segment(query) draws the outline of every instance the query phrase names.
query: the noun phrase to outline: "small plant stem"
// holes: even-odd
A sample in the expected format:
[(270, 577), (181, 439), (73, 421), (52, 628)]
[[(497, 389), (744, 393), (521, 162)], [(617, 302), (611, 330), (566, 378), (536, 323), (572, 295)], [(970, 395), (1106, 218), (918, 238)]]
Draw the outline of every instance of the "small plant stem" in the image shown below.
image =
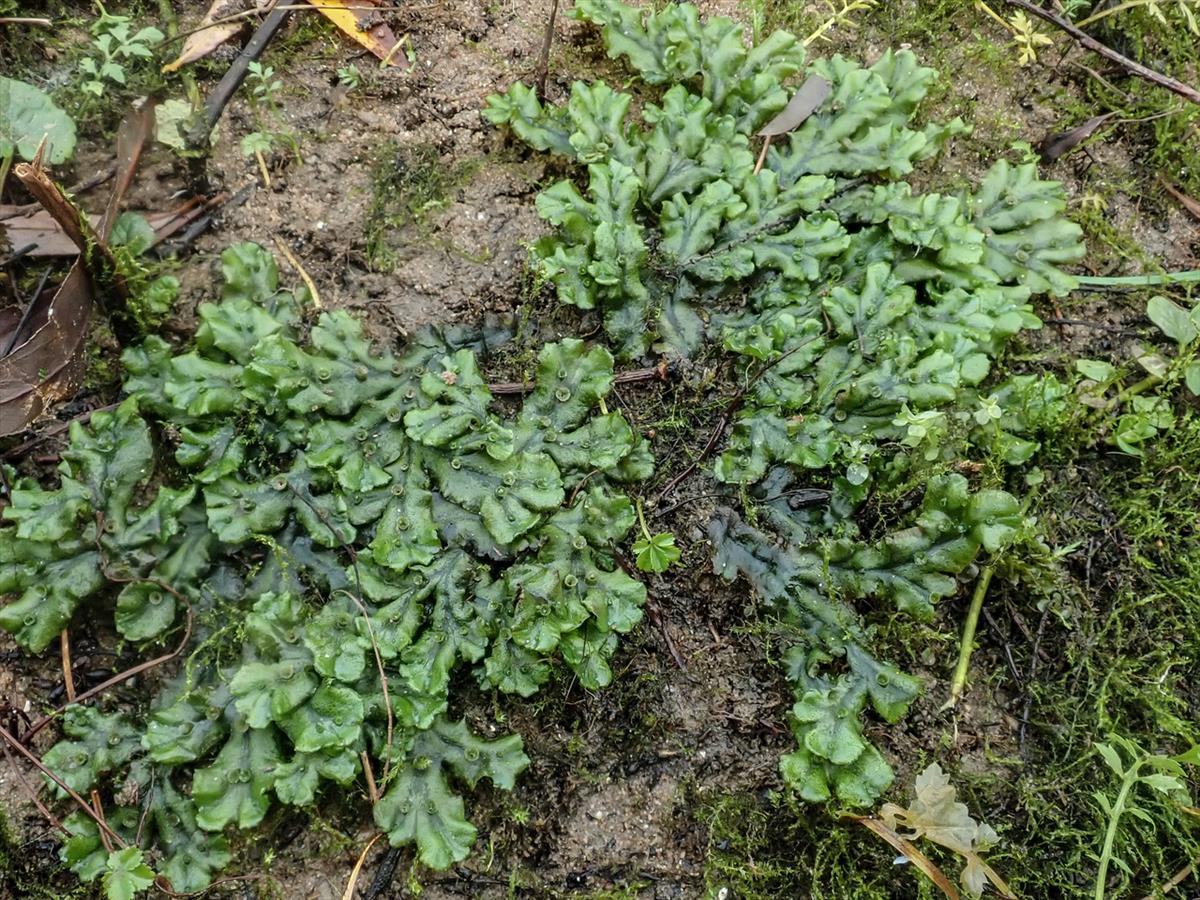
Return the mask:
[(976, 0), (976, 6), (982, 11), (1002, 26), (1002, 27), (1011, 32), (1016, 32), (1011, 24), (998, 14), (983, 0)]
[[(406, 32), (394, 43), (392, 47), (380, 61), (379, 68), (385, 69), (392, 65), (394, 57), (400, 52), (409, 40), (409, 36)], [(357, 84), (353, 86), (357, 87)]]
[(647, 541), (651, 540), (651, 534), (648, 528), (644, 515), (643, 505), (641, 498), (638, 498), (636, 502), (636, 508), (639, 522), (643, 535)]
[(313, 306), (318, 309), (323, 309), (323, 304), (319, 293), (314, 281), (296, 257), (281, 238), (275, 236), (274, 241), (289, 263), (301, 278), (310, 293)]
[[(157, 6), (160, 20), (164, 25), (167, 40), (174, 39), (179, 33), (178, 20), (171, 0), (158, 0)], [(195, 78), (190, 69), (184, 67), (178, 74), (185, 89), (186, 95), (194, 110), (198, 105), (200, 98), (199, 90)]]
[(1155, 375), (1149, 375), (1125, 389), (1124, 389), (1115, 397), (1112, 403), (1112, 407), (1116, 407), (1127, 401), (1133, 397), (1142, 394), (1147, 390), (1158, 385), (1164, 381), (1162, 377)]
[(352, 871), (342, 896), (342, 900), (353, 900), (356, 890), (356, 886), (367, 857), (371, 849), (378, 840), (382, 836), (382, 832), (377, 832), (369, 840), (361, 852)]
[(76, 699), (76, 693), (72, 670), (69, 634), (68, 629), (63, 629), (60, 633), (61, 654), (65, 693), (68, 703), (74, 703)]
[(753, 172), (757, 175), (761, 169), (765, 161), (771, 142), (771, 135), (767, 135), (764, 139), (763, 145), (755, 165)]
[(1074, 23), (1076, 27), (1083, 28), (1110, 15), (1118, 14), (1129, 9), (1158, 2), (1158, 0), (1127, 0), (1117, 5), (1104, 9), (1080, 21)]
[(271, 182), (268, 169), (261, 151), (256, 149), (254, 153), (256, 159), (262, 176), (264, 185), (267, 189), (271, 189)]
[(1093, 896), (1095, 900), (1104, 900), (1106, 890), (1107, 872), (1113, 853), (1113, 848), (1118, 831), (1119, 822), (1131, 791), (1138, 780), (1137, 774), (1141, 766), (1141, 761), (1137, 761), (1124, 775), (1121, 787), (1113, 804), (1100, 856)]
[(949, 699), (940, 710), (953, 709), (965, 690), (974, 641), (985, 597), (994, 573), (994, 564), (989, 564), (982, 569), (974, 591), (964, 626), (958, 661), (952, 679)]
[(15, 147), (0, 159), (0, 197), (2, 197), (4, 189), (6, 185), (7, 179), (13, 160), (15, 151)]
[(1170, 273), (1104, 277), (1102, 276), (1076, 276), (1076, 280), (1081, 287), (1142, 287), (1175, 284), (1200, 283), (1200, 269)]

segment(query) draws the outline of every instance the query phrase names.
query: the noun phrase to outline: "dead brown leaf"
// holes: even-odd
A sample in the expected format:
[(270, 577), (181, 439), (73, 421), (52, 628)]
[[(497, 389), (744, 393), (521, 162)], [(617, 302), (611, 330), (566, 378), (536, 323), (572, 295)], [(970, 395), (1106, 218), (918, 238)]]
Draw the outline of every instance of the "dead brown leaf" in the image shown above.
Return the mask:
[(965, 864), (961, 877), (963, 884), (972, 896), (979, 896), (989, 881), (1003, 897), (1012, 898), (1012, 892), (998, 874), (987, 865), (979, 854), (996, 843), (999, 839), (991, 827), (972, 818), (966, 805), (956, 801), (956, 791), (938, 764), (934, 763), (917, 775), (914, 788), (914, 798), (908, 809), (888, 802), (881, 807), (880, 818), (891, 829), (906, 828), (911, 832), (902, 836), (909, 839), (925, 838), (949, 849), (963, 857)]
[(13, 347), (0, 361), (0, 436), (20, 432), (58, 400), (71, 396), (79, 388), (86, 364), (84, 349), (98, 284), (104, 286), (114, 299), (113, 328), (120, 340), (129, 333), (124, 315), (125, 287), (104, 239), (139, 159), (142, 146), (153, 130), (153, 108), (132, 113), (122, 124), (118, 139), (118, 176), (100, 230), (72, 204), (42, 166), (40, 150), (31, 164), (21, 164), (12, 170), (66, 236), (81, 252), (59, 289), (34, 296), (26, 315), (13, 326), (11, 316), (4, 319), (7, 330), (0, 331), (0, 347)]
[(1160, 176), (1159, 181), (1165, 190), (1170, 194), (1192, 215), (1200, 220), (1200, 201), (1199, 201), (1184, 193)]
[(831, 86), (829, 82), (817, 75), (811, 75), (800, 87), (783, 110), (759, 130), (758, 135), (769, 137), (786, 133), (798, 127), (823, 104), (830, 94)]
[(1054, 161), (1077, 146), (1091, 135), (1110, 118), (1114, 116), (1115, 112), (1109, 112), (1089, 119), (1080, 125), (1068, 131), (1049, 134), (1038, 145), (1041, 160), (1045, 165)]
[(395, 65), (397, 39), (379, 11), (367, 7), (380, 6), (375, 0), (310, 0), (315, 8), (345, 34), (388, 65)]
[[(217, 19), (225, 19), (238, 11), (238, 5), (227, 0), (214, 0), (201, 22), (197, 30), (187, 36), (179, 55), (176, 59), (162, 67), (162, 73), (170, 73), (207, 56), (239, 32), (245, 24), (244, 20), (214, 23)], [(261, 11), (275, 4), (266, 0), (259, 0), (254, 6)]]
[[(73, 256), (78, 253), (78, 249), (61, 227), (45, 210), (28, 211), (23, 207), (3, 205), (0, 209), (0, 235), (6, 234), (13, 248), (35, 245), (24, 255), (31, 257), (50, 257)], [(202, 215), (212, 204), (193, 200), (171, 211), (133, 211), (144, 217), (154, 231), (156, 244), (166, 239)], [(87, 217), (92, 228), (98, 230), (101, 223), (101, 216), (92, 214)]]
[[(31, 337), (17, 345), (11, 353), (0, 359), (0, 437), (22, 431), (55, 402), (73, 395), (80, 385), (86, 363), (83, 347), (93, 304), (92, 288), (83, 264), (77, 261), (61, 286), (44, 301), (40, 297), (26, 324)], [(16, 323), (12, 322), (9, 331), (0, 322), (0, 347), (8, 344)]]
[(872, 817), (849, 817), (852, 821), (856, 821), (883, 839), (892, 846), (938, 887), (949, 900), (960, 900), (959, 892), (937, 865), (928, 858), (909, 841), (879, 819)]

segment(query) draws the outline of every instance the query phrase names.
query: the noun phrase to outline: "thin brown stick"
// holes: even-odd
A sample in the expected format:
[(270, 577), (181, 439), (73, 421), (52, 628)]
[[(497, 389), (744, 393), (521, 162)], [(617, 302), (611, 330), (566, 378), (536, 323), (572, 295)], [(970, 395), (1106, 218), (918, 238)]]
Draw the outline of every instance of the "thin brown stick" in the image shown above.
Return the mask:
[(366, 860), (368, 854), (376, 842), (382, 837), (382, 833), (378, 832), (371, 837), (361, 852), (353, 868), (345, 889), (343, 893), (342, 900), (353, 900), (358, 880)]
[(69, 630), (65, 627), (60, 633), (61, 657), (65, 691), (69, 703), (75, 702), (75, 686), (73, 676), (70, 649)]
[(667, 484), (649, 504), (652, 509), (657, 507), (663, 498), (691, 474), (711, 453), (731, 420), (733, 413), (737, 410), (752, 387), (773, 367), (816, 340), (815, 336), (805, 340), (790, 350), (760, 367), (745, 385), (731, 400), (722, 413), (713, 432), (700, 453), (688, 466)]
[[(382, 778), (386, 781), (389, 775), (394, 735), (394, 720), (390, 700), (388, 682), (381, 655), (374, 633), (369, 613), (361, 599), (347, 591), (343, 591), (358, 608), (365, 621), (375, 660), (381, 686), (387, 720), (387, 727)], [(379, 800), (373, 782), (372, 774), (368, 764), (364, 769), (367, 775), (373, 805)], [(360, 593), (361, 595), (361, 581), (358, 576), (357, 557), (350, 549)], [(364, 763), (368, 762), (364, 750)]]
[(1160, 73), (1126, 57), (1085, 33), (1073, 23), (1058, 15), (1027, 0), (1004, 0), (1007, 4), (1018, 8), (1056, 26), (1065, 32), (1082, 46), (1121, 66), (1131, 73), (1168, 90), (1193, 102), (1200, 104), (1200, 92), (1186, 84), (1171, 77)]
[(11, 770), (15, 775), (23, 790), (42, 816), (54, 827), (70, 838), (71, 833), (55, 815), (45, 805), (38, 796), (37, 791), (29, 782), (21, 768), (12, 757), (7, 744), (2, 744), (4, 756)]
[(559, 3), (559, 0), (553, 0), (551, 10), (545, 30), (536, 87), (536, 95), (539, 100), (545, 101), (545, 89), (548, 76), (549, 61)]
[(841, 817), (845, 820), (859, 823), (888, 843), (910, 862), (935, 885), (940, 889), (947, 900), (959, 900), (959, 893), (946, 875), (910, 841), (878, 819), (868, 816), (847, 816)]
[[(64, 190), (67, 195), (73, 197), (88, 191), (103, 184), (114, 177), (116, 170), (115, 165), (112, 165)], [(8, 207), (4, 214), (0, 215), (0, 221), (5, 221), (12, 218), (33, 212), (41, 208), (40, 204), (36, 202)]]
[(98, 685), (77, 696), (74, 701), (63, 704), (33, 724), (23, 735), (22, 740), (27, 742), (36, 734), (56, 719), (70, 706), (84, 702), (125, 681), (179, 656), (189, 643), (193, 626), (193, 612), (190, 602), (167, 584), (157, 579), (147, 578), (114, 578), (105, 571), (106, 578), (120, 582), (148, 582), (169, 592), (184, 604), (187, 613), (184, 634), (178, 645), (171, 652), (133, 666), (117, 674)]
[(107, 247), (92, 228), (90, 221), (73, 206), (61, 189), (49, 176), (41, 164), (41, 149), (32, 163), (19, 163), (13, 170), (13, 174), (62, 229), (65, 234), (79, 249), (81, 254), (86, 254), (91, 246), (97, 246), (111, 259)]
[[(653, 596), (647, 590), (647, 595), (645, 607), (648, 619), (653, 626), (659, 630), (674, 662), (681, 671), (687, 673), (687, 663), (678, 649), (662, 618), (661, 612)], [(640, 580), (638, 575), (630, 561), (619, 553), (614, 553), (614, 558), (623, 571), (632, 578)]]
[(368, 752), (364, 749), (360, 755), (370, 800), (373, 807), (379, 802), (379, 793), (373, 773)]
[[(90, 817), (96, 822), (97, 826), (122, 848), (127, 846), (126, 842), (108, 826), (102, 817), (98, 816), (87, 801), (71, 788), (57, 775), (52, 771), (31, 751), (25, 746), (4, 727), (0, 724), (0, 738), (36, 767), (40, 772), (54, 782)], [(25, 739), (29, 737), (27, 732)]]
[[(666, 381), (668, 370), (664, 363), (652, 368), (642, 368), (616, 373), (613, 380), (614, 384), (620, 384), (644, 381), (657, 379)], [(514, 395), (528, 393), (534, 390), (536, 386), (533, 382), (505, 382), (488, 384), (488, 389), (494, 395)]]
[(49, 428), (42, 434), (34, 437), (4, 453), (4, 459), (13, 459), (22, 457), (26, 452), (46, 440), (60, 433), (68, 428), (72, 422), (78, 421), (85, 424), (94, 413), (109, 411), (116, 408), (119, 404), (114, 403), (86, 411), (64, 422), (60, 422)]
[(767, 135), (764, 139), (763, 145), (754, 167), (753, 174), (757, 175), (763, 167), (768, 150), (769, 149), (772, 137), (771, 135)]
[[(101, 799), (99, 793), (96, 789), (92, 789), (90, 795), (92, 806), (96, 814), (98, 822), (104, 822), (107, 827), (107, 821), (104, 813)], [(100, 833), (100, 837), (106, 851), (111, 854), (114, 850), (111, 842), (108, 838), (103, 828)]]
[(1162, 885), (1158, 892), (1147, 895), (1141, 900), (1152, 900), (1160, 894), (1165, 895), (1173, 890), (1189, 878), (1194, 872), (1194, 864), (1188, 864), (1179, 871), (1169, 880)]

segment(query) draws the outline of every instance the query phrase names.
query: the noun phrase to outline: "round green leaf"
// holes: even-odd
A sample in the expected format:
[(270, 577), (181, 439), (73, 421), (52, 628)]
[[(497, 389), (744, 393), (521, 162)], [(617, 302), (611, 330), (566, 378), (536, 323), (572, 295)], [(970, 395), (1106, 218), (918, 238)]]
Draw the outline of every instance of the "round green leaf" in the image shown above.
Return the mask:
[(9, 156), (15, 149), (25, 160), (32, 160), (42, 139), (46, 138), (45, 162), (56, 165), (68, 160), (73, 152), (76, 140), (75, 123), (67, 113), (53, 103), (48, 95), (31, 85), (0, 75), (0, 156)]

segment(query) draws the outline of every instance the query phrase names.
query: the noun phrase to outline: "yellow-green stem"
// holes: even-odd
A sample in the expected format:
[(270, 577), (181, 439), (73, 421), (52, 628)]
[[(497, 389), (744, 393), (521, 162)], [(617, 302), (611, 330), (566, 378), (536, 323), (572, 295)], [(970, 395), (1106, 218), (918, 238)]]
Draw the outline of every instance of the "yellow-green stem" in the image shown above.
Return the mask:
[(964, 626), (958, 661), (952, 679), (949, 701), (941, 708), (946, 709), (954, 707), (965, 690), (973, 646), (984, 599), (994, 573), (994, 565), (990, 563), (982, 569), (974, 591)]

